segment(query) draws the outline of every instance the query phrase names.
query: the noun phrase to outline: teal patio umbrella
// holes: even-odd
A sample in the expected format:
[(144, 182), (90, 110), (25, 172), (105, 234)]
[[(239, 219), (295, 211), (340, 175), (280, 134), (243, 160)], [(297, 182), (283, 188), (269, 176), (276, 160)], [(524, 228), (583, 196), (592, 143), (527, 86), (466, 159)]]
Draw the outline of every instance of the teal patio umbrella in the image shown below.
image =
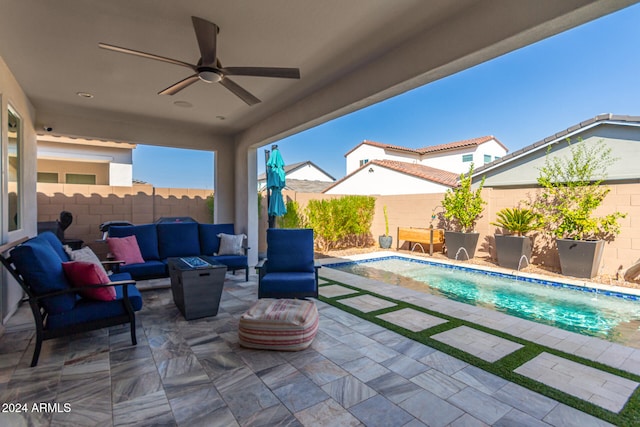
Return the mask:
[(281, 191), (285, 187), (286, 179), (284, 168), (284, 162), (276, 145), (273, 145), (266, 166), (266, 179), (268, 194), (268, 205), (269, 227), (273, 228), (276, 216), (283, 216), (287, 212)]

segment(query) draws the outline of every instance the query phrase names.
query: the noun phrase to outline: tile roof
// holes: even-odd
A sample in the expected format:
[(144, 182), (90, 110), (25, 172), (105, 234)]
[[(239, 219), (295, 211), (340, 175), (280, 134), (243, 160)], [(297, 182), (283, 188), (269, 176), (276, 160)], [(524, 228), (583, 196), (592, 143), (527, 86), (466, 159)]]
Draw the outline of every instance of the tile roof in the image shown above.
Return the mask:
[(491, 135), (486, 136), (475, 138), (443, 144), (433, 146), (429, 146), (415, 150), (419, 153), (422, 154), (451, 150), (473, 146), (477, 146), (484, 143), (489, 141), (494, 140), (499, 144), (506, 150), (508, 150), (498, 139)]
[(632, 125), (636, 126), (640, 125), (640, 116), (618, 115), (608, 113), (606, 114), (601, 114), (590, 119), (581, 122), (568, 128), (506, 155), (501, 158), (485, 164), (474, 170), (473, 177), (478, 176), (484, 172), (497, 166), (506, 163), (527, 153), (542, 149), (557, 141), (565, 139), (571, 135), (586, 129), (605, 123), (610, 123)]
[(326, 181), (304, 180), (290, 179), (286, 180), (285, 188), (296, 192), (305, 193), (319, 193), (323, 192), (326, 188), (333, 184), (333, 182)]
[(489, 141), (494, 140), (507, 151), (509, 150), (496, 138), (490, 135), (476, 138), (431, 146), (429, 146), (417, 149), (367, 140), (362, 141), (362, 142), (345, 154), (345, 157), (362, 145), (368, 145), (390, 150), (407, 152), (422, 155), (431, 153), (458, 149), (467, 147), (476, 146)]
[(372, 165), (376, 165), (402, 173), (450, 187), (454, 187), (458, 185), (459, 174), (419, 164), (392, 160), (373, 160), (366, 163), (351, 173), (324, 189), (323, 193), (345, 181), (363, 169), (368, 168)]
[[(284, 166), (285, 174), (289, 173), (299, 168), (303, 167), (307, 165), (311, 165), (326, 175), (330, 178), (335, 181), (335, 178), (312, 162), (310, 161), (304, 161), (291, 164)], [(258, 176), (258, 181), (266, 179), (266, 173), (263, 173)]]

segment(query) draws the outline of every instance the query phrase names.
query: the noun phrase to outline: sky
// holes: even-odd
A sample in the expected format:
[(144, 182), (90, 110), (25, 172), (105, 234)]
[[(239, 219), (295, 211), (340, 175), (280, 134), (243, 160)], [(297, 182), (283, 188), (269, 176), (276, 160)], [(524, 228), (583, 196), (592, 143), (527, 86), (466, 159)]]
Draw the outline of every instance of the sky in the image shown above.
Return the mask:
[[(602, 113), (640, 116), (640, 3), (628, 8), (395, 97), (292, 136), (277, 142), (285, 163), (290, 164), (309, 160), (337, 179), (344, 177), (346, 165), (344, 154), (364, 140), (369, 140), (414, 148), (447, 143), (493, 134), (512, 152)], [(213, 189), (213, 153), (139, 145), (134, 152), (134, 178), (162, 187), (194, 188)], [(264, 149), (270, 149), (270, 144), (258, 150), (258, 172), (264, 172)]]

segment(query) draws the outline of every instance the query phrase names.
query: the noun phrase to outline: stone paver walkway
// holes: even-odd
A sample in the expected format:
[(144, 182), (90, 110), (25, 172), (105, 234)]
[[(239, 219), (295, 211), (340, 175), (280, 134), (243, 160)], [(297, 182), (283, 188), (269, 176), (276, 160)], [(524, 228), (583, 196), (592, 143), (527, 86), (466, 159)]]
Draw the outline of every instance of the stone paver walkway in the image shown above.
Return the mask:
[(629, 398), (639, 384), (633, 381), (590, 367), (547, 353), (543, 353), (514, 370), (518, 373), (609, 410), (617, 413), (622, 409)]
[(414, 332), (418, 332), (447, 322), (446, 320), (409, 308), (405, 308), (376, 316), (376, 317)]
[(341, 303), (348, 306), (356, 309), (364, 313), (375, 311), (391, 307), (398, 305), (386, 300), (369, 295), (360, 295), (362, 296), (353, 297), (340, 300)]
[(461, 326), (432, 336), (434, 339), (464, 351), (489, 362), (494, 362), (515, 351), (523, 347), (523, 345), (465, 326)]
[[(413, 289), (409, 289), (327, 268), (322, 271), (326, 278), (346, 283), (367, 292), (372, 292), (493, 329), (539, 344), (635, 374), (640, 376), (640, 350), (595, 338), (584, 336), (490, 310), (461, 303)], [(616, 413), (620, 412), (639, 384), (631, 380), (547, 353), (544, 353), (516, 368), (515, 372)], [(494, 362), (523, 347), (519, 344), (466, 326), (461, 326), (430, 337), (489, 362)], [(389, 322), (415, 332), (429, 328), (438, 323), (438, 317), (408, 309), (400, 309), (376, 316)], [(427, 390), (447, 397), (448, 403), (457, 394), (459, 385), (453, 380), (461, 371), (459, 366), (450, 369), (456, 374), (445, 379), (441, 378), (439, 373), (428, 371), (413, 378), (413, 383), (428, 384)], [(575, 421), (565, 414), (556, 413), (552, 418), (544, 418), (546, 422), (574, 425)], [(438, 367), (431, 359), (431, 354), (417, 360)], [(475, 401), (471, 395), (457, 403), (458, 408), (465, 402)], [(490, 405), (480, 399), (477, 404), (487, 409)], [(368, 295), (351, 298), (369, 300), (369, 298), (380, 299)], [(440, 372), (450, 374), (446, 367), (439, 367)], [(491, 420), (475, 416), (486, 423), (491, 424)], [(543, 402), (537, 394), (533, 393), (535, 400)], [(542, 409), (531, 410), (532, 415)], [(506, 420), (509, 416), (502, 416), (501, 422)], [(326, 260), (327, 264), (339, 260)], [(501, 412), (497, 408), (496, 417)], [(373, 304), (366, 307), (373, 309)], [(513, 399), (519, 400), (514, 394)]]

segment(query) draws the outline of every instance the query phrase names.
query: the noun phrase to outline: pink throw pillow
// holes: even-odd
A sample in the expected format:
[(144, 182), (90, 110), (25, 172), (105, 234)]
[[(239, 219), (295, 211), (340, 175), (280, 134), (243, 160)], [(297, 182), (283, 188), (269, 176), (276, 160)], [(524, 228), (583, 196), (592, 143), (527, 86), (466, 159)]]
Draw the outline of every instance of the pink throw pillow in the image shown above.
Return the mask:
[(104, 301), (112, 301), (116, 299), (116, 292), (114, 287), (92, 288), (86, 287), (89, 285), (95, 285), (109, 283), (109, 278), (102, 268), (93, 263), (81, 261), (62, 262), (63, 269), (66, 276), (73, 287), (78, 288), (82, 288), (79, 292), (82, 296), (86, 298)]
[(107, 241), (110, 251), (116, 260), (122, 261), (126, 264), (131, 264), (144, 263), (144, 261), (135, 235), (119, 238), (107, 238)]

